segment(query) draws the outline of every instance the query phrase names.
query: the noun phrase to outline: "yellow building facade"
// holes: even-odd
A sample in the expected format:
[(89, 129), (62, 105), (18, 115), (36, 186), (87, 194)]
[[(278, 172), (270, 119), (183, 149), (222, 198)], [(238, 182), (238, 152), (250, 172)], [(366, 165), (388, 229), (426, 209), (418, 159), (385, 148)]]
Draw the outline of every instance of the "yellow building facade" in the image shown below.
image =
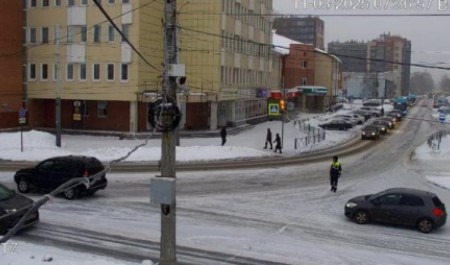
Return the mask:
[[(62, 101), (62, 128), (67, 129), (106, 130), (132, 133), (151, 129), (147, 122), (147, 104), (162, 90), (163, 56), (163, 2), (151, 0), (102, 0), (101, 5), (147, 62), (140, 58), (124, 40), (91, 0), (30, 0), (26, 9), (27, 103), (32, 127), (53, 127), (55, 122), (55, 98), (59, 96)], [(264, 117), (267, 99), (260, 95), (268, 93), (260, 91), (272, 89), (267, 85), (272, 66), (270, 53), (272, 17), (260, 15), (272, 12), (272, 0), (224, 0), (216, 1), (202, 0), (192, 1), (178, 0), (177, 5), (179, 62), (186, 65), (187, 86), (190, 93), (179, 93), (178, 101), (183, 113), (181, 129), (213, 129), (225, 125), (236, 125)]]

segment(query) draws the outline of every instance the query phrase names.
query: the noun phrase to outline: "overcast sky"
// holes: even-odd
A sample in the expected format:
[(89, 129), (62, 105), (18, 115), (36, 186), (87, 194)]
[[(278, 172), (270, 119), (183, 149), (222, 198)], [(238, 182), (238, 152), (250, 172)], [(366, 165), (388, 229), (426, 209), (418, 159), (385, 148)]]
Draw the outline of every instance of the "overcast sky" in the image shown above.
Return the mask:
[[(418, 10), (408, 10), (404, 8), (400, 10), (393, 10), (392, 3), (399, 2), (392, 0), (367, 0), (371, 8), (364, 10), (339, 10), (335, 7), (323, 10), (315, 9), (313, 5), (314, 0), (274, 0), (274, 7), (275, 11), (283, 14), (318, 15), (325, 23), (325, 46), (328, 42), (337, 40), (342, 41), (352, 40), (367, 41), (377, 38), (380, 34), (389, 32), (393, 35), (400, 35), (411, 40), (412, 50), (412, 62), (440, 66), (450, 67), (450, 36), (448, 28), (450, 24), (450, 7), (446, 10), (439, 10), (438, 3), (439, 0), (423, 0), (426, 3), (431, 3), (430, 8), (417, 8)], [(437, 70), (427, 69), (436, 80), (440, 80), (441, 75), (446, 74), (450, 74), (450, 70)], [(447, 16), (403, 16), (387, 17), (388, 14), (441, 14)], [(338, 14), (348, 14), (353, 15), (374, 14), (381, 15), (376, 17), (352, 16), (344, 16), (334, 17), (325, 15), (335, 15)], [(373, 5), (374, 1), (378, 1), (384, 4), (388, 3), (387, 8), (382, 10), (376, 10)], [(316, 3), (327, 1), (348, 1), (359, 2), (356, 0), (316, 0)], [(413, 67), (411, 72), (424, 70), (426, 69)], [(307, 1), (307, 8), (304, 8), (303, 1)], [(438, 64), (445, 61), (446, 65)], [(418, 2), (422, 0), (413, 0)]]

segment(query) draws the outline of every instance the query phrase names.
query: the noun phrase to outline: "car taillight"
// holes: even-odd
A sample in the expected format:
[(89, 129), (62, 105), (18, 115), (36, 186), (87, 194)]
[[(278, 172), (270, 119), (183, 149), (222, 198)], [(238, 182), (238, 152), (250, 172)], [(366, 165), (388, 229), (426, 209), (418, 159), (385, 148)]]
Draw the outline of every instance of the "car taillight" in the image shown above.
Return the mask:
[(432, 214), (437, 217), (441, 217), (445, 215), (445, 211), (439, 208), (435, 208), (432, 210)]
[(88, 177), (89, 175), (89, 173), (86, 169), (83, 174), (83, 177)]

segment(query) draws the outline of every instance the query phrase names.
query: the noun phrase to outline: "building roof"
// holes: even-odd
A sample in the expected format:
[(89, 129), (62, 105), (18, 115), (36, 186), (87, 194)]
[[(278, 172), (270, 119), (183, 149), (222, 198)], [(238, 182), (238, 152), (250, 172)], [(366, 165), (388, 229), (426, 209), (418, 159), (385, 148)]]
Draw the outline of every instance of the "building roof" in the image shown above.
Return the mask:
[(303, 44), (303, 43), (296, 41), (280, 35), (276, 34), (276, 32), (275, 30), (271, 31), (273, 32), (272, 45), (274, 46), (274, 50), (282, 54), (289, 54), (289, 49), (291, 44)]
[[(291, 44), (300, 44), (314, 46), (311, 44), (305, 44), (301, 42), (296, 41), (278, 34), (276, 34), (276, 30), (272, 30), (273, 33), (272, 44), (274, 46), (274, 50), (284, 55), (289, 53), (289, 49)], [(329, 56), (342, 63), (341, 59), (340, 59), (336, 56), (329, 53), (323, 50), (316, 48), (315, 47), (315, 52), (318, 52)]]

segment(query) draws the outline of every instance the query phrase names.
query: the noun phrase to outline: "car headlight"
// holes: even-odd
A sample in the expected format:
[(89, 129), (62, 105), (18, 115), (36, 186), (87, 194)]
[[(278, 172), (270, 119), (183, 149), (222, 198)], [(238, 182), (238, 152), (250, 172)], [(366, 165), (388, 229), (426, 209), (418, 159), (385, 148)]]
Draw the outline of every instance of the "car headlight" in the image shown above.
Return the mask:
[(348, 202), (348, 204), (347, 202), (345, 206), (348, 208), (353, 208), (357, 206), (357, 204), (353, 202)]
[(365, 132), (362, 132), (362, 135), (365, 135)]
[(375, 134), (375, 132), (372, 132), (373, 137)]
[(18, 210), (14, 208), (10, 209), (5, 209), (6, 213), (9, 214), (14, 213)]
[(382, 131), (385, 131), (385, 128), (383, 126)]

